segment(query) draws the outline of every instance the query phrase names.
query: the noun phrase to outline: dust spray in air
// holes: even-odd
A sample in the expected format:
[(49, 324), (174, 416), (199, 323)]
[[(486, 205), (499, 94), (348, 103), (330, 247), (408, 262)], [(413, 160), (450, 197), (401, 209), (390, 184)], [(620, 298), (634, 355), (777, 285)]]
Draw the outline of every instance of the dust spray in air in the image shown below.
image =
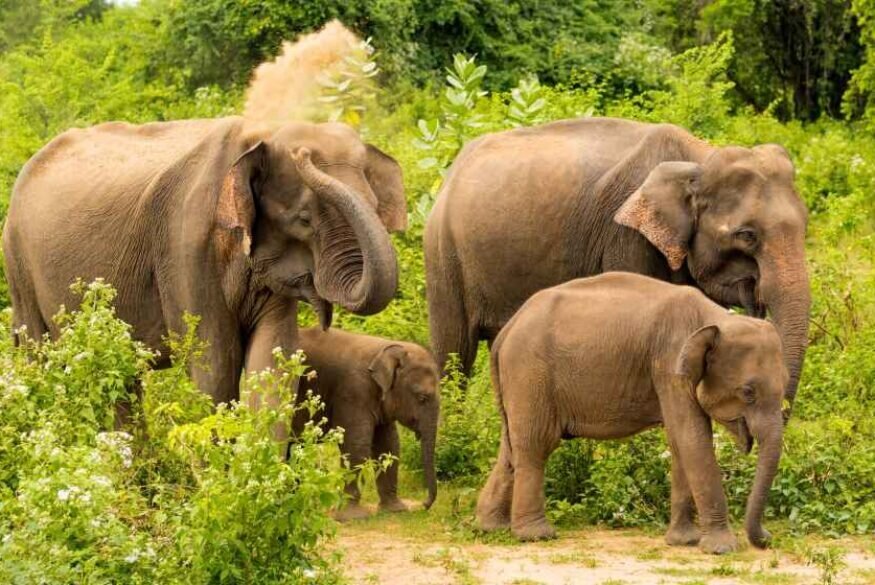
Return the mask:
[(252, 121), (272, 124), (298, 120), (326, 120), (331, 106), (323, 99), (324, 81), (343, 69), (346, 60), (354, 58), (357, 52), (361, 50), (362, 40), (335, 19), (318, 31), (301, 37), (293, 43), (287, 41), (283, 43), (281, 52), (275, 60), (263, 63), (257, 67), (247, 90), (243, 116)]

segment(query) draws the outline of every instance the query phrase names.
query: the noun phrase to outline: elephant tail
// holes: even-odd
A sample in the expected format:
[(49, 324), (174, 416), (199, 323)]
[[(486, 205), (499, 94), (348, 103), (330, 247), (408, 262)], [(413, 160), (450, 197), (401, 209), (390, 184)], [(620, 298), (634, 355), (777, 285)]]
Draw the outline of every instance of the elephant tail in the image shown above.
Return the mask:
[(499, 354), (504, 336), (502, 333), (507, 330), (507, 325), (499, 334), (496, 338), (491, 349), (490, 360), (490, 370), (491, 380), (496, 399), (497, 407), (501, 417), (502, 429), (501, 437), (502, 447), (506, 450), (509, 460), (512, 460), (511, 454), (512, 454), (509, 436), (509, 430), (507, 414), (504, 406), (500, 376)]

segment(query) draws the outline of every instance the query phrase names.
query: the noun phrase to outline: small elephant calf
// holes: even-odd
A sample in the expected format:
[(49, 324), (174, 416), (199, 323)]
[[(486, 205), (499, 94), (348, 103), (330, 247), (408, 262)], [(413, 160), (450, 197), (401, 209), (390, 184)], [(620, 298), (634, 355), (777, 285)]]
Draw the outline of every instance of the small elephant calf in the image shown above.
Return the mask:
[[(437, 365), (430, 353), (419, 345), (329, 329), (310, 328), (301, 330), (299, 340), (308, 362), (318, 374), (313, 380), (302, 380), (300, 392), (311, 389), (325, 402), (325, 413), (329, 427), (341, 427), (345, 430), (342, 450), (348, 457), (351, 466), (359, 465), (369, 458), (376, 458), (385, 453), (399, 456), (399, 442), (395, 420), (413, 430), (421, 442), (423, 466), (428, 495), (424, 507), (429, 508), (434, 501), (437, 489), (434, 462), (434, 452), (439, 410), (439, 373)], [(381, 511), (404, 511), (408, 508), (397, 496), (398, 465), (397, 461), (376, 478)], [(337, 516), (340, 521), (368, 516), (368, 511), (359, 504), (360, 495), (356, 480), (345, 486), (350, 502)]]
[[(596, 277), (576, 280), (539, 292), (530, 298), (499, 333), (492, 347), (492, 380), (504, 421), (499, 457), (478, 500), (477, 515), (480, 527), (487, 531), (510, 526), (514, 535), (524, 541), (551, 537), (556, 533), (544, 517), (544, 462), (563, 438), (619, 439), (662, 424), (665, 428), (672, 456), (671, 520), (666, 539), (670, 545), (698, 545), (708, 553), (727, 553), (738, 547), (728, 523), (727, 505), (712, 442), (712, 419), (724, 425), (744, 451), (749, 453), (754, 439), (759, 443), (759, 458), (744, 520), (748, 538), (754, 546), (765, 547), (770, 537), (761, 524), (766, 499), (781, 456), (783, 390), (788, 380), (779, 335), (770, 322), (728, 312), (691, 287), (679, 286), (629, 273), (607, 273)], [(698, 513), (699, 528), (694, 525), (694, 503)]]

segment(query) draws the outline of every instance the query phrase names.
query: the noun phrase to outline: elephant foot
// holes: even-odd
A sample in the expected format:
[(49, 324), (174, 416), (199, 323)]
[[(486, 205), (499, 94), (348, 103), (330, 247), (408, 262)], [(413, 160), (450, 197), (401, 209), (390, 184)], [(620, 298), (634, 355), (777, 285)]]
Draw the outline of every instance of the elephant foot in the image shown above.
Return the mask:
[(733, 552), (738, 549), (738, 544), (735, 535), (727, 529), (722, 529), (717, 531), (706, 534), (704, 534), (699, 542), (700, 549), (704, 552), (712, 554), (725, 554)]
[(405, 512), (409, 511), (411, 508), (400, 499), (396, 498), (395, 499), (380, 503), (379, 508), (380, 512), (396, 513)]
[(666, 543), (672, 546), (694, 546), (700, 542), (701, 536), (699, 529), (693, 523), (684, 523), (670, 526), (665, 536)]
[(510, 502), (499, 502), (491, 501), (482, 495), (477, 505), (476, 514), (479, 529), (485, 532), (491, 532), (510, 528), (511, 523), (510, 512)]
[(768, 548), (771, 543), (772, 537), (769, 531), (762, 527), (760, 527), (758, 531), (753, 533), (749, 532), (748, 534), (748, 538), (751, 544), (756, 547), (762, 549)]
[(347, 522), (353, 520), (359, 520), (371, 516), (372, 512), (367, 508), (357, 503), (350, 503), (334, 513), (334, 518), (339, 522)]
[(535, 541), (552, 539), (556, 537), (556, 531), (554, 527), (549, 524), (545, 518), (520, 526), (518, 525), (512, 526), (512, 533), (519, 541)]
[(482, 513), (478, 511), (476, 515), (478, 526), (481, 531), (490, 532), (501, 530), (509, 528), (511, 524), (509, 514), (493, 513)]

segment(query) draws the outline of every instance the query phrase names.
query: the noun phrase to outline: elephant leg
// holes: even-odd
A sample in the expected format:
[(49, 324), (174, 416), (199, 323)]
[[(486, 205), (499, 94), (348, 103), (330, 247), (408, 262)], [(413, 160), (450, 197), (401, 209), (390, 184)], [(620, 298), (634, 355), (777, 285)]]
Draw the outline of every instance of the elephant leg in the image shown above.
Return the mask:
[(722, 476), (714, 452), (711, 421), (694, 401), (685, 387), (679, 386), (660, 393), (665, 428), (672, 451), (678, 455), (672, 464), (678, 464), (686, 479), (696, 505), (702, 537), (699, 542), (700, 548), (706, 552), (722, 554), (737, 550), (737, 541), (728, 524), (728, 508), (722, 485)]
[[(295, 300), (273, 296), (266, 303), (258, 317), (254, 328), (249, 338), (246, 350), (244, 367), (248, 375), (276, 367), (272, 349), (280, 347), (286, 356), (297, 350), (297, 304)], [(264, 388), (259, 391), (253, 391), (248, 400), (252, 408), (261, 408), (263, 401), (273, 408), (278, 405), (280, 398), (272, 388)], [(288, 438), (288, 428), (293, 421), (288, 421), (284, 424), (279, 422), (274, 429), (275, 439), (279, 442), (285, 444)], [(297, 388), (292, 391), (297, 394)]]
[(394, 460), (386, 470), (376, 476), (376, 485), (380, 500), (380, 510), (391, 512), (403, 512), (408, 510), (407, 506), (398, 498), (397, 492), (400, 445), (397, 429), (395, 422), (388, 422), (378, 426), (375, 430), (371, 456), (376, 460), (382, 455), (387, 453), (393, 456)]
[(345, 413), (340, 413), (335, 420), (336, 426), (344, 428), (344, 437), (341, 450), (346, 456), (352, 476), (345, 486), (347, 501), (346, 505), (334, 515), (338, 521), (344, 521), (363, 518), (370, 515), (370, 511), (360, 504), (361, 495), (359, 485), (360, 474), (358, 469), (371, 457), (375, 432), (375, 425), (369, 420), (355, 420), (350, 416), (344, 416)]
[(19, 345), (23, 341), (20, 337), (18, 332), (23, 328), (28, 338), (38, 341), (50, 330), (42, 314), (33, 285), (30, 278), (8, 251), (5, 256), (9, 293), (13, 310), (13, 335), (15, 343)]
[(667, 544), (677, 546), (689, 546), (697, 544), (701, 537), (699, 530), (695, 523), (695, 506), (691, 490), (679, 457), (675, 451), (672, 455), (671, 476), (671, 518), (669, 527), (665, 537)]
[(142, 405), (142, 385), (140, 380), (136, 380), (133, 384), (128, 395), (118, 400), (115, 405), (115, 413), (114, 426), (116, 431), (120, 431), (130, 429), (132, 423), (137, 422), (141, 425), (143, 431), (145, 431), (145, 420), (134, 421), (133, 403), (135, 401)]
[(465, 310), (461, 280), (450, 276), (448, 267), (440, 266), (439, 276), (432, 276), (434, 270), (429, 270), (428, 287), (429, 322), (431, 346), (439, 368), (444, 373), (450, 354), (455, 353), (459, 358), (461, 372), (466, 376), (470, 375), (477, 352), (478, 338), (478, 327)]
[(514, 474), (509, 443), (507, 437), (507, 429), (503, 428), (498, 458), (487, 481), (478, 498), (476, 515), (480, 529), (486, 531), (502, 530), (511, 526), (511, 510), (514, 487)]
[(558, 445), (561, 436), (559, 430), (543, 423), (544, 415), (538, 416), (538, 404), (529, 404), (524, 407), (518, 404), (514, 416), (508, 415), (508, 441), (510, 445), (513, 471), (512, 503), (511, 512), (511, 529), (514, 536), (524, 541), (546, 539), (555, 537), (556, 531), (548, 522), (545, 515), (544, 473), (546, 461), (549, 455)]

